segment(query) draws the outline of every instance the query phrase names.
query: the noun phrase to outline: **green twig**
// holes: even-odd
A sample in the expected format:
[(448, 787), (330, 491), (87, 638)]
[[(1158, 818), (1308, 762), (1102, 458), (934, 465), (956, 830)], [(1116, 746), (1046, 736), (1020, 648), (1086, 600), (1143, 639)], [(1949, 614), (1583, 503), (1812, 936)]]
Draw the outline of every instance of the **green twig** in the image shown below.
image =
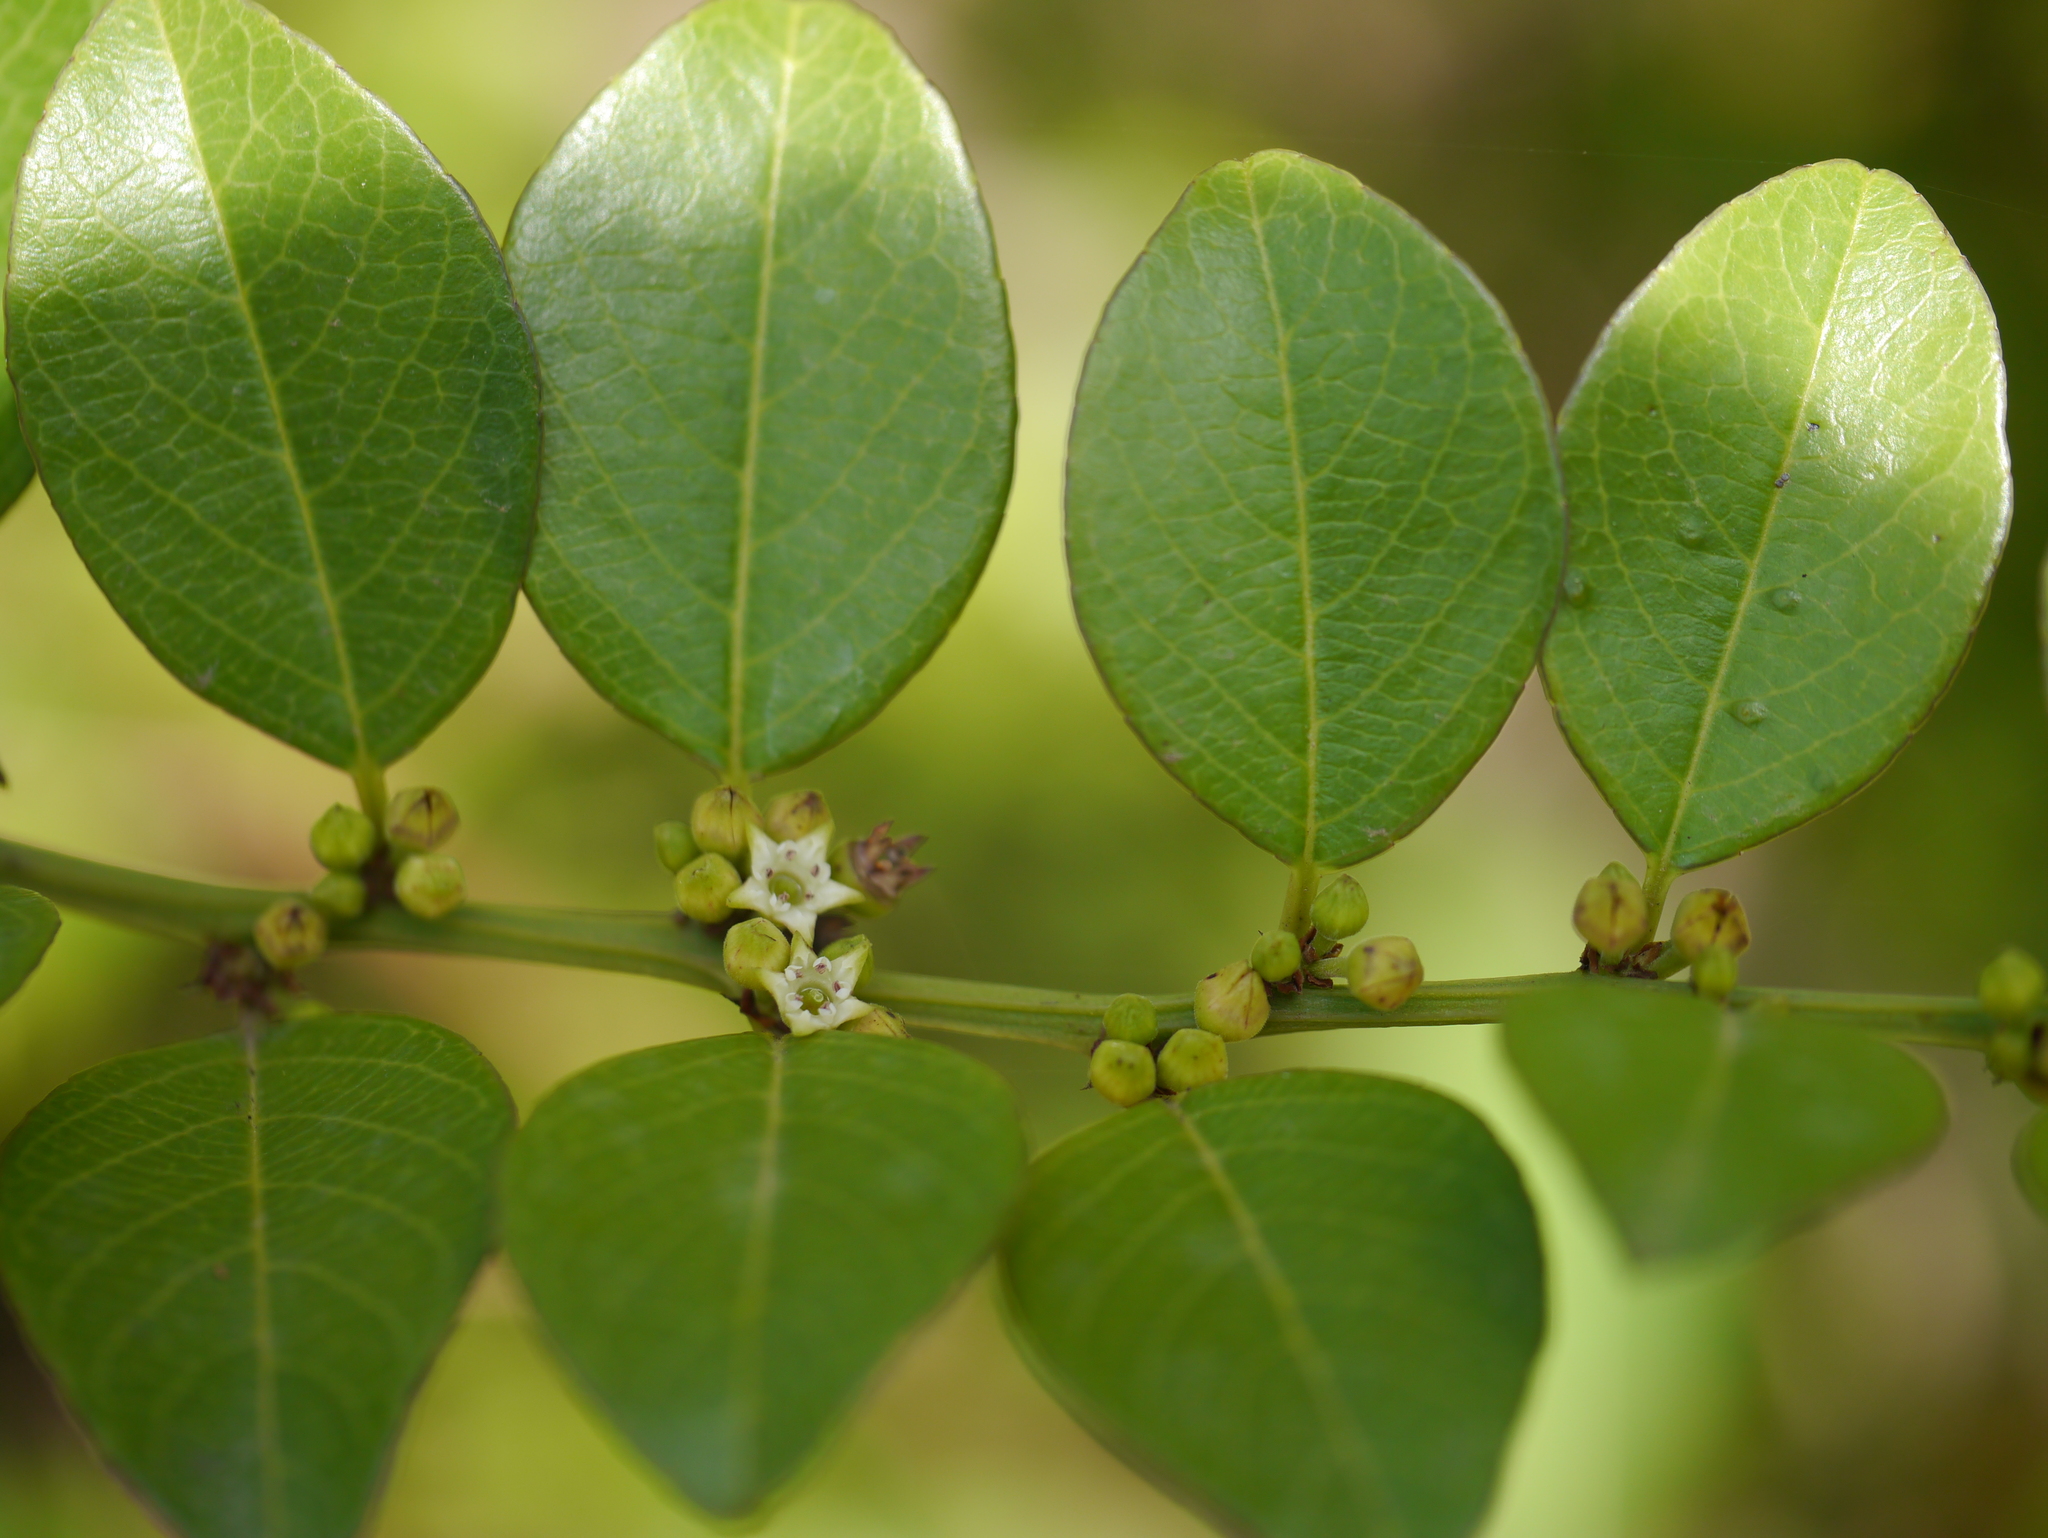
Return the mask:
[[(652, 976), (732, 994), (736, 989), (722, 970), (719, 941), (670, 914), (533, 908), (478, 903), (431, 922), (389, 905), (331, 929), (333, 947), (488, 957)], [(34, 889), (63, 906), (145, 931), (196, 943), (246, 940), (257, 918), (280, 894), (272, 891), (201, 883), (135, 871), (0, 839), (0, 880)], [(1111, 997), (881, 971), (863, 992), (922, 1028), (1022, 1041), (1080, 1051), (1092, 1045)], [(1471, 1024), (1495, 1021), (1520, 997), (1560, 984), (1570, 973), (1427, 983), (1400, 1009), (1379, 1014), (1338, 987), (1276, 997), (1266, 1035), (1344, 1028)], [(1976, 1000), (1744, 988), (1731, 999), (1863, 1027), (1893, 1039), (1982, 1051), (1996, 1028)], [(1191, 994), (1156, 998), (1161, 1027), (1169, 1030), (1193, 1023)], [(1641, 980), (1623, 986), (1681, 991), (1681, 985)]]

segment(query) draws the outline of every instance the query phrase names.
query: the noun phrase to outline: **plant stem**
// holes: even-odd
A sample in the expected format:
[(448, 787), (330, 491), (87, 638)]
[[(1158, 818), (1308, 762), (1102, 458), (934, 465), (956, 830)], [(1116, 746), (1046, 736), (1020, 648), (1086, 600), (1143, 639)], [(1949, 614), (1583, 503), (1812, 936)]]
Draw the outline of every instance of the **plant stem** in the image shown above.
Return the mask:
[[(333, 947), (488, 957), (652, 976), (731, 994), (716, 938), (668, 913), (591, 911), (470, 904), (442, 920), (424, 920), (392, 905), (331, 928)], [(255, 921), (280, 893), (203, 883), (134, 871), (0, 839), (0, 879), (29, 887), (67, 908), (160, 935), (198, 943), (247, 940)], [(1110, 997), (904, 973), (880, 972), (863, 991), (871, 1001), (894, 1009), (913, 1026), (1087, 1051), (1096, 1038)], [(1344, 1028), (1472, 1024), (1496, 1021), (1517, 999), (1558, 984), (1572, 974), (1427, 983), (1399, 1010), (1376, 1013), (1339, 987), (1276, 997), (1266, 1035)], [(1996, 1027), (1974, 998), (1913, 997), (1743, 988), (1730, 999), (1861, 1027), (1892, 1039), (1982, 1051)], [(1155, 998), (1163, 1030), (1192, 1024), (1192, 995)], [(1613, 984), (1678, 992), (1681, 985), (1640, 980)]]
[(1281, 928), (1298, 937), (1305, 936), (1310, 926), (1310, 913), (1319, 879), (1319, 870), (1312, 856), (1305, 855), (1290, 868), (1289, 881), (1280, 922)]
[(380, 831), (384, 828), (388, 803), (388, 787), (382, 767), (372, 762), (358, 764), (352, 773), (362, 811)]
[(1647, 853), (1643, 886), (1646, 902), (1649, 938), (1655, 940), (1669, 891), (1677, 872), (1675, 868), (1666, 865), (1658, 855)]

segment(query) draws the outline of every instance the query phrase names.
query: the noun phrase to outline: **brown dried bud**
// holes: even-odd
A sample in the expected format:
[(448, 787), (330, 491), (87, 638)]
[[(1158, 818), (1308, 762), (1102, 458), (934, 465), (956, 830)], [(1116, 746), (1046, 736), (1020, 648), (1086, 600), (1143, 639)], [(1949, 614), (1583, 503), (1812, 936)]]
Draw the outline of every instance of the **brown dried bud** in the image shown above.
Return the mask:
[(832, 870), (834, 878), (865, 893), (867, 900), (852, 911), (865, 917), (878, 917), (889, 910), (909, 886), (931, 874), (930, 868), (915, 864), (910, 857), (927, 841), (924, 834), (896, 840), (890, 836), (893, 822), (882, 822), (864, 838), (843, 843), (832, 855)]

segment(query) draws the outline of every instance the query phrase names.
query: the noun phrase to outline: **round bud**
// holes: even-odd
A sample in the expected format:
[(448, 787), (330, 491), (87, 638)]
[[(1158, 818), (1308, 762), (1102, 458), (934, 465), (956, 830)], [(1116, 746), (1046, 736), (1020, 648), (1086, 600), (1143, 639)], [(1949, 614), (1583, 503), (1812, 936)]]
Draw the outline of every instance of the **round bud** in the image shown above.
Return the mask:
[(451, 856), (435, 853), (407, 855), (400, 863), (394, 879), (394, 892), (402, 906), (418, 917), (431, 920), (443, 918), (461, 906), (466, 898), (466, 882), (460, 863)]
[(1105, 1037), (1144, 1046), (1150, 1044), (1158, 1034), (1156, 1011), (1151, 1001), (1142, 995), (1127, 993), (1112, 1000), (1104, 1015), (1103, 1027)]
[(1727, 890), (1708, 888), (1685, 894), (1676, 907), (1670, 933), (1671, 942), (1688, 963), (1695, 962), (1706, 949), (1717, 946), (1737, 958), (1748, 948), (1751, 938), (1749, 923), (1740, 900)]
[(757, 917), (735, 925), (726, 933), (723, 943), (723, 962), (729, 976), (744, 987), (759, 988), (761, 974), (781, 971), (790, 963), (791, 947), (789, 938), (780, 927), (764, 917)]
[(1158, 1055), (1156, 1069), (1159, 1086), (1170, 1093), (1179, 1094), (1228, 1077), (1228, 1060), (1225, 1042), (1222, 1037), (1200, 1028), (1183, 1028), (1176, 1031)]
[(322, 866), (335, 871), (354, 871), (367, 862), (377, 847), (378, 835), (374, 822), (360, 810), (337, 803), (321, 815), (311, 830), (310, 843), (315, 858)]
[(1646, 897), (1637, 879), (1617, 863), (1613, 863), (1583, 885), (1573, 908), (1573, 925), (1580, 935), (1609, 964), (1637, 950), (1649, 937), (1649, 919)]
[(291, 970), (318, 959), (327, 946), (327, 926), (325, 918), (311, 902), (297, 897), (287, 897), (274, 902), (255, 923), (253, 937), (258, 951), (271, 966), (279, 970)]
[(2033, 1034), (2030, 1030), (2007, 1028), (1995, 1033), (1986, 1049), (1987, 1064), (1996, 1079), (2003, 1081), (2019, 1081), (2027, 1076), (2034, 1055)]
[(1226, 1041), (1242, 1041), (1257, 1035), (1267, 1022), (1270, 1006), (1263, 981), (1246, 962), (1234, 962), (1198, 982), (1193, 1003), (1196, 1026)]
[(898, 1013), (884, 1008), (876, 1007), (839, 1028), (844, 1032), (907, 1039), (910, 1034), (906, 1024)]
[(1354, 996), (1370, 1007), (1382, 1011), (1394, 1010), (1407, 1001), (1423, 981), (1423, 968), (1417, 950), (1411, 941), (1402, 937), (1383, 937), (1362, 944), (1350, 954), (1347, 965), (1347, 985)]
[(854, 985), (856, 997), (873, 977), (873, 944), (866, 935), (851, 935), (827, 946), (820, 954), (827, 959), (838, 959), (843, 957), (859, 955), (860, 965)]
[(1734, 954), (1722, 946), (1709, 946), (1690, 962), (1693, 988), (1699, 996), (1718, 1002), (1726, 999), (1738, 984), (1738, 964)]
[(1985, 1011), (2002, 1023), (2017, 1024), (2026, 1020), (2039, 1006), (2048, 987), (2048, 980), (2039, 964), (2023, 950), (2010, 946), (1991, 961), (1981, 973), (1978, 989), (1979, 998)]
[(675, 885), (677, 905), (686, 916), (708, 926), (724, 921), (732, 912), (729, 899), (742, 882), (734, 866), (724, 857), (715, 853), (704, 853), (676, 874)]
[(460, 824), (460, 818), (446, 793), (434, 787), (413, 787), (396, 792), (391, 798), (386, 813), (386, 839), (400, 853), (426, 853), (438, 849), (453, 836)]
[(1349, 874), (1339, 876), (1318, 894), (1311, 907), (1311, 921), (1319, 936), (1334, 940), (1343, 940), (1360, 932), (1368, 922), (1370, 911), (1369, 901), (1361, 885)]
[(1265, 933), (1255, 944), (1249, 964), (1264, 982), (1277, 984), (1292, 978), (1303, 967), (1303, 953), (1300, 939), (1286, 930)]
[(679, 821), (664, 821), (654, 827), (653, 836), (657, 856), (664, 868), (674, 874), (696, 857), (700, 851), (687, 823)]
[(363, 878), (350, 872), (330, 871), (315, 884), (309, 895), (311, 900), (330, 920), (344, 921), (360, 917), (366, 905), (367, 891)]
[(737, 860), (749, 851), (749, 830), (760, 826), (761, 820), (755, 805), (744, 792), (734, 787), (722, 785), (700, 795), (693, 806), (690, 822), (690, 831), (698, 847), (707, 853)]
[(1107, 1099), (1121, 1107), (1130, 1107), (1150, 1098), (1157, 1087), (1158, 1069), (1150, 1052), (1143, 1045), (1107, 1037), (1096, 1045), (1090, 1060), (1089, 1083)]
[(767, 832), (779, 842), (797, 840), (823, 827), (829, 829), (833, 820), (823, 795), (815, 790), (785, 792), (772, 799), (762, 815)]

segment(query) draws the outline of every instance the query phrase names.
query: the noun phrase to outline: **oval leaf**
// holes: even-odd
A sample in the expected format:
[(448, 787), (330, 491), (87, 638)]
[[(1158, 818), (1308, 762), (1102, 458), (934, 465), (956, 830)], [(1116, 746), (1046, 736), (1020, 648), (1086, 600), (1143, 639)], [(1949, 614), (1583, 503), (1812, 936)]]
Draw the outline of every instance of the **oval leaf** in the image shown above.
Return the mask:
[(1827, 1210), (1874, 1181), (1903, 1170), (1932, 1150), (1947, 1125), (1946, 1103), (1938, 1085), (1918, 1062), (1889, 1043), (1838, 1025), (1752, 1010), (1727, 1010), (1678, 990), (1589, 982), (1560, 987), (1517, 1004), (1508, 1014), (1503, 1037), (1509, 1060), (1571, 1152), (1634, 1256), (1645, 1260), (1684, 1257), (1772, 1237)]
[(186, 1538), (346, 1538), (360, 1526), (412, 1393), (431, 1360), (488, 1245), (495, 1162), (512, 1126), (511, 1102), (490, 1067), (458, 1036), (401, 1017), (328, 1015), (285, 1026), (257, 1042), (222, 1036), (117, 1058), (70, 1080), (36, 1108), (9, 1141), (0, 1170), (0, 1272), (27, 1336), (103, 1452), (147, 1503)]
[[(0, 232), (10, 224), (16, 172), (54, 80), (93, 17), (94, 0), (0, 0)], [(0, 372), (0, 511), (6, 510), (26, 488), (35, 473), (28, 449), (20, 435), (10, 381)]]
[(40, 963), (60, 927), (58, 910), (39, 894), (19, 888), (0, 886), (0, 1003), (12, 997)]
[(2011, 515), (2004, 374), (1995, 323), (1981, 287), (1932, 210), (1896, 175), (1834, 161), (1781, 176), (1724, 207), (1681, 242), (1611, 321), (1561, 416), (1560, 439), (1572, 512), (1570, 573), (1543, 659), (1546, 683), (1567, 739), (1633, 838), (1665, 868), (1692, 868), (1732, 856), (1833, 806), (1876, 775), (1929, 712), (1960, 661), (1984, 604)]
[(1278, 1538), (1453, 1538), (1481, 1521), (1544, 1328), (1544, 1277), (1535, 1219), (1515, 1169), (1484, 1126), (1464, 1108), (1412, 1084), (1329, 1071), (1296, 1071), (1229, 1082), (1112, 1117), (1068, 1139), (1037, 1160), (1002, 1262), (1014, 1318), (1037, 1367), (1083, 1421), (1231, 1530)]
[(1022, 1141), (1006, 1086), (991, 1072), (961, 1055), (924, 1043), (833, 1033), (773, 1042), (753, 1034), (685, 1042), (613, 1058), (569, 1080), (536, 1109), (507, 1163), (504, 1243), (547, 1330), (575, 1374), (624, 1435), (693, 1502), (723, 1518), (748, 1514), (787, 1482), (853, 1400), (890, 1346), (945, 1298), (991, 1244), (1022, 1174)]
[(204, 697), (315, 757), (352, 770), (388, 762), (418, 743), (482, 675), (508, 623), (529, 547), (537, 470), (537, 388), (530, 348), (492, 241), (467, 198), (399, 121), (315, 48), (242, 0), (114, 0), (60, 81), (23, 167), (8, 296), (8, 357), (46, 487), (85, 561), (127, 623), (175, 676)]
[(924, 662), (957, 615), (990, 550), (1009, 483), (1015, 410), (1006, 308), (985, 213), (947, 108), (879, 24), (846, 4), (715, 0), (674, 25), (573, 127), (521, 200), (507, 250), (542, 359), (549, 447), (530, 597), (565, 654), (606, 699), (712, 764), (738, 775), (795, 765), (856, 729)]
[(1107, 685), (1150, 750), (1200, 799), (1273, 855), (1343, 866), (1378, 852), (1415, 826), (1451, 791), (1497, 733), (1529, 672), (1555, 589), (1563, 537), (1559, 487), (1543, 398), (1503, 314), (1467, 270), (1411, 218), (1336, 169), (1295, 154), (1271, 152), (1216, 167), (1195, 182), (1115, 294), (1089, 353), (1072, 426), (1067, 495), (1068, 554), (1078, 614)]

